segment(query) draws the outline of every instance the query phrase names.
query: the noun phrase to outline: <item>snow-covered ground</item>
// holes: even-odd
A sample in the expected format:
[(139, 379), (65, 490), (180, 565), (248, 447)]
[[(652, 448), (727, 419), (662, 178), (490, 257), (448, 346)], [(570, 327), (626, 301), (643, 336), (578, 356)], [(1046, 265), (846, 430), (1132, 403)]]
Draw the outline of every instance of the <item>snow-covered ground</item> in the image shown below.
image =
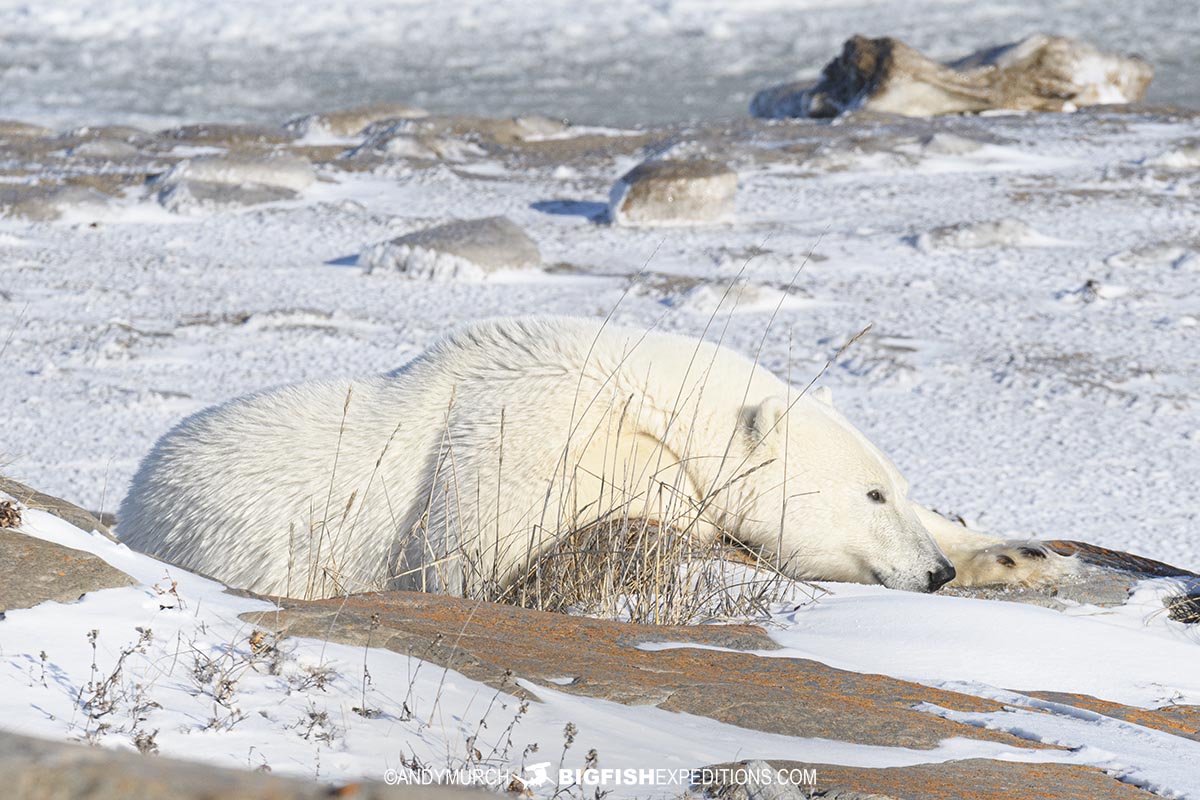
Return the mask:
[[(1196, 170), (1186, 166), (1194, 123), (1186, 119), (1091, 113), (886, 124), (749, 123), (726, 134), (704, 128), (663, 131), (666, 143), (698, 138), (740, 172), (735, 220), (695, 228), (639, 229), (598, 224), (590, 219), (637, 156), (591, 157), (564, 164), (522, 157), (474, 155), (428, 168), (396, 157), (373, 172), (346, 171), (335, 158), (297, 198), (241, 209), (171, 214), (158, 202), (155, 187), (135, 187), (102, 210), (75, 209), (57, 223), (0, 220), (0, 340), (7, 339), (2, 453), (11, 476), (95, 510), (114, 510), (139, 460), (159, 436), (189, 412), (264, 387), (307, 379), (379, 373), (398, 367), (463, 320), (527, 312), (606, 315), (629, 324), (700, 333), (727, 283), (739, 273), (762, 290), (709, 330), (745, 353), (755, 352), (783, 286), (796, 282), (765, 340), (763, 363), (799, 384), (809, 381), (852, 334), (873, 326), (822, 379), (841, 408), (909, 475), (915, 499), (998, 532), (1081, 539), (1200, 570), (1200, 538), (1193, 484), (1200, 462), (1200, 412), (1194, 394), (1200, 368)], [(552, 271), (512, 280), (432, 282), (392, 273), (364, 274), (355, 257), (375, 243), (449, 219), (505, 214), (531, 234)], [(626, 296), (630, 276), (644, 269), (653, 276)], [(45, 174), (83, 163), (69, 160), (43, 168)]]
[(628, 125), (744, 114), (754, 90), (772, 83), (815, 76), (851, 34), (896, 36), (937, 58), (949, 58), (1039, 32), (1079, 37), (1100, 47), (1147, 55), (1158, 70), (1148, 101), (1200, 107), (1198, 87), (1200, 19), (1194, 2), (1171, 0), (1074, 0), (965, 2), (958, 0), (614, 0), (608, 2), (453, 0), (258, 1), (60, 0), (45, 3), (0, 0), (0, 107), (5, 115), (62, 126), (116, 122), (161, 126), (181, 121), (241, 120), (270, 121), (320, 108), (379, 101), (415, 104), (440, 112), (498, 115), (538, 112), (586, 123)]
[[(1161, 595), (1172, 590), (1170, 580), (1144, 581), (1132, 603), (1115, 611), (1080, 605), (1069, 614), (1020, 605), (833, 584), (819, 602), (773, 616), (770, 633), (783, 647), (760, 656), (812, 658), (851, 671), (888, 674), (1002, 702), (1006, 710), (970, 714), (927, 703), (925, 712), (1068, 748), (1032, 750), (967, 738), (949, 738), (933, 749), (875, 746), (762, 733), (651, 706), (627, 706), (528, 684), (542, 702), (528, 703), (411, 656), (314, 640), (286, 638), (275, 648), (237, 615), (271, 608), (267, 603), (227, 594), (219, 584), (161, 563), (38, 511), (24, 511), (23, 533), (94, 554), (137, 579), (139, 585), (96, 591), (74, 604), (47, 603), (6, 613), (0, 631), (0, 718), (5, 729), (51, 739), (86, 741), (106, 747), (155, 749), (162, 754), (218, 764), (330, 780), (423, 780), (439, 773), (420, 770), (477, 769), (476, 782), (508, 783), (501, 773), (534, 778), (537, 764), (548, 767), (552, 782), (531, 787), (539, 797), (555, 794), (559, 769), (584, 770), (587, 751), (596, 749), (600, 769), (664, 771), (653, 782), (605, 784), (615, 797), (680, 797), (685, 771), (747, 757), (866, 767), (903, 766), (972, 758), (1098, 766), (1119, 779), (1172, 798), (1200, 797), (1200, 779), (1194, 769), (1200, 743), (1164, 732), (1021, 694), (1023, 688), (1078, 692), (1146, 708), (1200, 702), (1200, 675), (1193, 668), (1197, 634), (1162, 613)], [(562, 749), (568, 723), (577, 730), (569, 751)], [(565, 796), (582, 797), (592, 789), (577, 786)]]

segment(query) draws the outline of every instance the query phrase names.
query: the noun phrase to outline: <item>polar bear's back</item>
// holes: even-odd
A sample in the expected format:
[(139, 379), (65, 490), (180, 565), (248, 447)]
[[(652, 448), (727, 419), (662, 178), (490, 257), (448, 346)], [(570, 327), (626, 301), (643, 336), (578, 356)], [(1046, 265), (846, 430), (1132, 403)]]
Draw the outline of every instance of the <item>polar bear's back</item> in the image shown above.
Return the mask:
[[(350, 494), (366, 489), (380, 455), (400, 422), (387, 381), (375, 379), (364, 381), (333, 381), (290, 386), (238, 399), (191, 416), (163, 437), (142, 463), (118, 514), (118, 534), (129, 546), (233, 585), (258, 591), (298, 594), (297, 585), (288, 586), (289, 573), (303, 576), (321, 538), (345, 551), (337, 555), (352, 581), (374, 569), (375, 553), (345, 550), (345, 543), (331, 542), (337, 533), (345, 540), (352, 517), (343, 524), (340, 518)], [(410, 457), (429, 444), (406, 433)], [(432, 424), (410, 419), (413, 431), (432, 429)], [(392, 488), (403, 495), (405, 486)]]

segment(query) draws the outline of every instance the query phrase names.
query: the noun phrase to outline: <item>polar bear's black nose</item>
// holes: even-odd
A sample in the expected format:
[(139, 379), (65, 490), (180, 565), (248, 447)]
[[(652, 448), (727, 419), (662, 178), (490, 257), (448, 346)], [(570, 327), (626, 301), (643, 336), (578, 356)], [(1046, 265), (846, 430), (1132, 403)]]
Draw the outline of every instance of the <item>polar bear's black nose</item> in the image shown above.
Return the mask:
[(928, 573), (928, 592), (934, 592), (956, 577), (956, 571), (952, 564), (947, 561), (936, 570)]

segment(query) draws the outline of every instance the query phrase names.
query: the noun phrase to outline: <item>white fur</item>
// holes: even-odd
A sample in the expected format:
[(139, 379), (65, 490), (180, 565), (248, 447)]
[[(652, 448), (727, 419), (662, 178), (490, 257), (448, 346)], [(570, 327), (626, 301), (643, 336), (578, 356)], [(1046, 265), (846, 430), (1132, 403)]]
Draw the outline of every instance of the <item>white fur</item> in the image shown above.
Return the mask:
[[(264, 593), (323, 596), (388, 587), (460, 592), (480, 579), (509, 583), (557, 534), (601, 518), (623, 515), (663, 520), (708, 537), (723, 531), (761, 552), (796, 578), (874, 582), (923, 592), (930, 588), (930, 573), (947, 565), (939, 545), (960, 567), (960, 582), (979, 582), (995, 570), (995, 556), (979, 554), (1000, 542), (952, 524), (907, 501), (907, 484), (894, 465), (833, 408), (827, 392), (804, 398), (769, 372), (728, 349), (684, 337), (626, 329), (570, 318), (524, 318), (478, 323), (449, 338), (398, 371), (383, 377), (296, 385), (236, 400), (196, 414), (165, 435), (143, 462), (119, 513), (119, 536), (131, 546), (236, 586)], [(1006, 581), (1024, 582), (1061, 562), (1040, 558), (997, 573)], [(870, 500), (871, 490), (882, 492), (885, 503)]]

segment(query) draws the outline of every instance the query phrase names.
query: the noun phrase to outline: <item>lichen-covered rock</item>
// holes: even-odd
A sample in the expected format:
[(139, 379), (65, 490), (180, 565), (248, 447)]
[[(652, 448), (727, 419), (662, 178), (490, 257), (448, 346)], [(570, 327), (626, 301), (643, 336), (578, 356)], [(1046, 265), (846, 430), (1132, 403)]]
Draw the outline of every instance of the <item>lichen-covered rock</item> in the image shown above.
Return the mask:
[(621, 177), (610, 191), (609, 216), (614, 224), (635, 226), (700, 224), (718, 222), (732, 217), (737, 184), (737, 174), (725, 164), (701, 159), (674, 161), (650, 161), (642, 163)]
[(134, 581), (96, 556), (29, 536), (17, 531), (0, 529), (0, 610), (0, 614), (7, 610), (29, 608), (47, 601), (65, 603), (77, 600), (86, 593), (107, 588), (132, 585)]
[(856, 109), (920, 117), (1001, 109), (1028, 111), (1069, 111), (1082, 106), (1140, 101), (1153, 76), (1152, 67), (1140, 58), (1100, 52), (1087, 44), (1067, 38), (1035, 35), (1015, 43), (986, 49), (949, 64), (938, 63), (894, 38), (853, 37), (845, 43), (842, 53), (826, 66), (816, 84), (790, 83), (763, 90), (752, 99), (751, 114), (765, 118), (830, 117)]
[(343, 138), (358, 135), (371, 125), (386, 120), (419, 119), (430, 115), (424, 109), (394, 104), (377, 104), (332, 112), (305, 116), (290, 120), (284, 128), (302, 137), (319, 137), (323, 136)]
[(359, 264), (365, 272), (394, 271), (413, 277), (435, 280), (482, 280), (492, 273), (504, 270), (534, 269), (541, 264), (541, 255), (535, 242), (519, 227), (506, 217), (496, 216), (487, 218), (456, 221), (415, 232), (368, 248), (359, 258)]

